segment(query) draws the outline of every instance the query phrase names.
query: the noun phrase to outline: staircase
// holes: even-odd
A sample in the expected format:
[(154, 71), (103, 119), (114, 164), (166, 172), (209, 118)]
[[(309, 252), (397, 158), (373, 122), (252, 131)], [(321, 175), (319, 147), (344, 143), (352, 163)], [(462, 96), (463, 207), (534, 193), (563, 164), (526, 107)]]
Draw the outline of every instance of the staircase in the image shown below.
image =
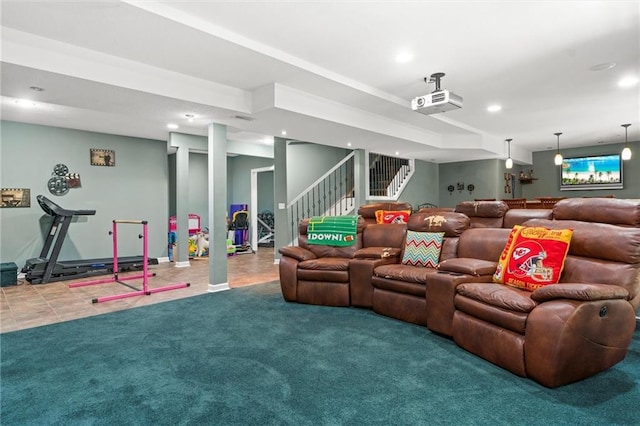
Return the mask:
[(368, 199), (373, 200), (378, 200), (397, 201), (405, 186), (411, 177), (414, 171), (414, 164), (413, 160), (402, 159), (375, 153), (369, 153), (368, 157), (369, 163), (369, 170), (367, 186), (368, 190)]
[[(356, 211), (354, 192), (354, 158), (355, 154), (353, 151), (296, 197), (287, 205), (289, 226), (291, 232), (292, 244), (297, 244), (298, 234), (298, 225), (302, 219), (321, 215), (334, 216), (352, 214)], [(367, 178), (367, 200), (380, 200), (397, 201), (404, 188), (414, 172), (414, 161), (396, 158), (374, 153), (368, 153), (369, 172)]]
[(287, 207), (292, 239), (294, 244), (297, 244), (298, 230), (298, 225), (302, 219), (317, 216), (327, 215), (334, 216), (350, 214), (355, 210), (354, 185), (354, 152), (352, 152), (290, 202)]

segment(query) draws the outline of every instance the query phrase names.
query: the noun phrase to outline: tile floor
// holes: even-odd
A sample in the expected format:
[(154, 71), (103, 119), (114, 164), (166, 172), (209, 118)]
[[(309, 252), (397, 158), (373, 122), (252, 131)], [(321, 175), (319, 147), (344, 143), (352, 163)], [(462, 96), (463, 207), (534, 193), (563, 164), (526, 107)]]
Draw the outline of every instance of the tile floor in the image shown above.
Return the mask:
[[(148, 282), (149, 288), (159, 287), (182, 282), (189, 282), (191, 287), (140, 296), (94, 304), (92, 298), (127, 292), (132, 290), (118, 283), (112, 283), (83, 287), (69, 288), (70, 283), (110, 277), (111, 276), (85, 278), (73, 281), (64, 281), (45, 284), (32, 285), (24, 280), (19, 280), (17, 286), (2, 287), (0, 302), (0, 333), (13, 331), (110, 312), (202, 294), (208, 291), (208, 259), (191, 260), (191, 267), (183, 268), (176, 268), (173, 263), (164, 263), (149, 267), (150, 271), (156, 273), (156, 277), (150, 277)], [(274, 248), (260, 247), (257, 253), (237, 255), (228, 258), (228, 281), (231, 288), (277, 280), (279, 276), (278, 265), (274, 264)], [(138, 287), (142, 286), (142, 279), (125, 282)], [(120, 275), (139, 274), (139, 271)]]

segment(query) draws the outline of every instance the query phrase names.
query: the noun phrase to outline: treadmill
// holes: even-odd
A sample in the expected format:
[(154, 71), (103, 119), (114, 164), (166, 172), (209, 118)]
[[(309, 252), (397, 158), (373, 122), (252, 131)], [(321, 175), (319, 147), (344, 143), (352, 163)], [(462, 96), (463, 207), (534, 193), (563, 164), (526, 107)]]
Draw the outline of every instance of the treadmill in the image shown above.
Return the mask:
[[(57, 260), (68, 231), (69, 226), (75, 216), (82, 216), (95, 215), (96, 210), (66, 210), (42, 195), (37, 195), (37, 201), (46, 214), (53, 217), (43, 248), (38, 258), (28, 259), (21, 271), (26, 274), (25, 279), (32, 284), (40, 284), (106, 274), (113, 273), (113, 258), (92, 259), (71, 261), (61, 261)], [(143, 268), (143, 256), (131, 256), (127, 257), (118, 257), (118, 271), (139, 270)], [(148, 258), (148, 264), (159, 264), (156, 258)]]

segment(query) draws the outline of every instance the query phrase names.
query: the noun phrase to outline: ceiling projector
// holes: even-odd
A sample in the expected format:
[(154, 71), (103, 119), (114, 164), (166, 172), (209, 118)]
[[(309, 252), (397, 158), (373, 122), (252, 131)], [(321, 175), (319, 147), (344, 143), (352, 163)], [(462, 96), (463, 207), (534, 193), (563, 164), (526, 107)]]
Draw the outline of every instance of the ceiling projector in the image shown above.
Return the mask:
[[(450, 91), (440, 89), (440, 79), (446, 74), (442, 73), (436, 73), (431, 75), (429, 82), (435, 82), (436, 86), (435, 90), (430, 94), (414, 98), (411, 102), (411, 109), (423, 114), (428, 115), (445, 112), (456, 109), (461, 108), (463, 104), (463, 98)], [(427, 77), (423, 78), (427, 83)]]

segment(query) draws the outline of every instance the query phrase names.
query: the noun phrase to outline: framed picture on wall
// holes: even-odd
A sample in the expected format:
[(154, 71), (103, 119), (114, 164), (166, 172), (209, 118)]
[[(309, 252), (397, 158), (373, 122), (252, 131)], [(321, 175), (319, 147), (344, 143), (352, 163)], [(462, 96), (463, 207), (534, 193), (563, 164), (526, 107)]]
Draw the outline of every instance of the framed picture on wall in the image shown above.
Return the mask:
[(1, 201), (0, 208), (30, 207), (30, 189), (22, 188), (0, 188), (1, 196)]
[(90, 149), (90, 164), (94, 166), (107, 166), (111, 167), (115, 166), (115, 150), (99, 149)]

